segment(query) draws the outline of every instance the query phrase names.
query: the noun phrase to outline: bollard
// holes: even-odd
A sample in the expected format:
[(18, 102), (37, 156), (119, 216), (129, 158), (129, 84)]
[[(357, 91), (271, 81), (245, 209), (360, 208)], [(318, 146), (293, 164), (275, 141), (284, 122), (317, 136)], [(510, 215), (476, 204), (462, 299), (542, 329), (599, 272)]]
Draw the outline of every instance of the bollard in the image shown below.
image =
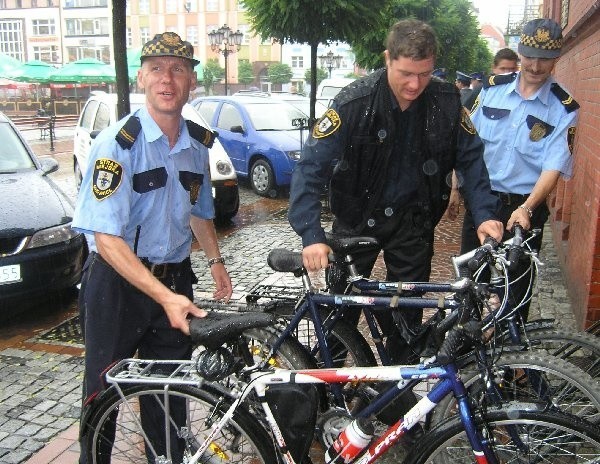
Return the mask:
[(50, 151), (52, 152), (55, 150), (54, 145), (54, 130), (55, 120), (55, 116), (51, 116), (49, 123), (49, 127), (50, 145)]

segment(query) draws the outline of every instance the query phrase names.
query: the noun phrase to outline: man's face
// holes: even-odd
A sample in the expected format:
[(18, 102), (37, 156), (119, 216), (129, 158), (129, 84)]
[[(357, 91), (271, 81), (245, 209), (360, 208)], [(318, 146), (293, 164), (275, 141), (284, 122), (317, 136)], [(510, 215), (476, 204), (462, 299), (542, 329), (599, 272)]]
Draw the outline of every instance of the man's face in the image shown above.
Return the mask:
[(541, 86), (547, 79), (550, 75), (557, 60), (553, 58), (532, 58), (521, 56), (521, 79), (524, 80), (525, 84), (532, 86)]
[(412, 101), (416, 100), (430, 82), (434, 68), (434, 56), (423, 60), (416, 60), (401, 56), (394, 60), (390, 59), (389, 53), (386, 49), (385, 54), (388, 82), (402, 110), (404, 110), (409, 107)]
[(496, 66), (495, 65), (492, 69), (493, 74), (506, 74), (518, 71), (518, 66), (516, 61), (507, 59), (501, 59)]
[(172, 57), (147, 57), (138, 72), (138, 86), (144, 90), (146, 95), (146, 104), (152, 116), (157, 116), (161, 114), (180, 115), (183, 105), (187, 102), (190, 90), (194, 90), (196, 83), (196, 74), (193, 70), (191, 62), (184, 58)]

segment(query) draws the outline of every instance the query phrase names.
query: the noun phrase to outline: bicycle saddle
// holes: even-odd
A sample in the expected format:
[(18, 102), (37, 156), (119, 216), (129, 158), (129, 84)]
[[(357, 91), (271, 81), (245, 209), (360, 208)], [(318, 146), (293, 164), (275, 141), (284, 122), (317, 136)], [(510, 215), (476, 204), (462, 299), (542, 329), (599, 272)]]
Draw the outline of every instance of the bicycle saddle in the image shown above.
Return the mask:
[(227, 341), (235, 339), (241, 335), (243, 331), (252, 328), (269, 326), (274, 324), (274, 318), (272, 314), (259, 312), (233, 313), (227, 313), (211, 311), (203, 318), (193, 317), (190, 322), (190, 335), (194, 343), (205, 346), (208, 348), (217, 348)]
[(330, 233), (326, 233), (327, 244), (330, 246), (334, 253), (338, 253), (347, 254), (357, 250), (368, 250), (379, 246), (377, 239), (373, 237), (364, 236), (350, 237), (341, 237)]

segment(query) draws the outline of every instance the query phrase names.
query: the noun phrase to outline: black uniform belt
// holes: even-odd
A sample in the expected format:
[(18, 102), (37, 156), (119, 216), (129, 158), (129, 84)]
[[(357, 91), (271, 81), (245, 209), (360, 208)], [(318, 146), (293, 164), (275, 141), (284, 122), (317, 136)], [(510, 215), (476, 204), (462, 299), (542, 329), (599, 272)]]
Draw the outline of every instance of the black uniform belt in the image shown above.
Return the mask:
[(518, 204), (518, 205), (522, 204), (526, 201), (530, 194), (519, 194), (493, 191), (491, 192), (500, 199), (503, 204), (508, 206)]
[(152, 263), (146, 258), (139, 258), (146, 268), (148, 268), (153, 275), (154, 276), (159, 279), (164, 278), (170, 275), (174, 275), (183, 268), (187, 266), (188, 269), (191, 265), (190, 258), (187, 258), (181, 262), (177, 263), (164, 263), (158, 264)]

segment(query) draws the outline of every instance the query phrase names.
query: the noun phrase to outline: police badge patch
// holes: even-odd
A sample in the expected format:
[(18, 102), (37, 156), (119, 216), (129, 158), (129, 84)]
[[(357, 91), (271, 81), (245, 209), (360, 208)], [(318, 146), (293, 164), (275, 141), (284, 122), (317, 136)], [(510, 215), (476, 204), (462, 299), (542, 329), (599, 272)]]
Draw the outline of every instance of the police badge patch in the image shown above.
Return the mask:
[(92, 189), (94, 197), (98, 200), (103, 200), (111, 195), (116, 191), (120, 184), (122, 179), (122, 167), (117, 161), (101, 158), (95, 161), (93, 174)]
[(199, 180), (193, 180), (190, 184), (190, 191), (189, 189), (190, 197), (190, 201), (191, 205), (195, 205), (197, 201), (199, 195), (200, 189), (201, 184)]
[(313, 128), (312, 135), (315, 138), (323, 138), (328, 136), (335, 132), (341, 125), (341, 118), (334, 109), (328, 109), (322, 117), (315, 124)]
[(473, 135), (476, 134), (476, 130), (470, 118), (469, 111), (464, 107), (462, 107), (461, 126), (464, 130)]
[(567, 137), (567, 139), (569, 150), (571, 154), (573, 153), (573, 149), (574, 141), (576, 133), (576, 126), (572, 126), (568, 128)]

